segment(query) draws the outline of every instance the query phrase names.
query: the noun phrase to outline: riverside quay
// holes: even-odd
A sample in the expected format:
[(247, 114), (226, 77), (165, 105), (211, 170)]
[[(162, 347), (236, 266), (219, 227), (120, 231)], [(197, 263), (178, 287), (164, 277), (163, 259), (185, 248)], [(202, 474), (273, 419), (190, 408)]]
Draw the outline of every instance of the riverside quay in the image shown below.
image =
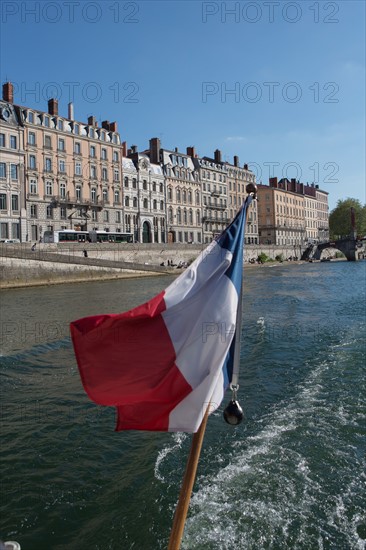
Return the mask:
[[(137, 146), (127, 147), (127, 142), (122, 140), (115, 122), (107, 120), (99, 122), (91, 115), (85, 123), (75, 119), (73, 104), (69, 102), (67, 116), (60, 115), (57, 99), (48, 99), (47, 112), (14, 103), (14, 89), (11, 82), (5, 82), (0, 104), (0, 239), (24, 242), (43, 241), (48, 236), (60, 231), (77, 231), (128, 235), (130, 242), (157, 243), (208, 243), (225, 228), (234, 217), (246, 196), (246, 184), (255, 183), (255, 175), (246, 164), (240, 164), (239, 157), (235, 155), (232, 163), (223, 159), (221, 151), (217, 149), (212, 156), (199, 157), (194, 146), (188, 146), (185, 152), (163, 148), (159, 138), (150, 139), (148, 148), (139, 152)], [(268, 185), (259, 185), (259, 210), (256, 200), (250, 205), (246, 222), (246, 244), (303, 245), (326, 238), (328, 234), (328, 194), (314, 185), (303, 184), (296, 180), (271, 178)]]

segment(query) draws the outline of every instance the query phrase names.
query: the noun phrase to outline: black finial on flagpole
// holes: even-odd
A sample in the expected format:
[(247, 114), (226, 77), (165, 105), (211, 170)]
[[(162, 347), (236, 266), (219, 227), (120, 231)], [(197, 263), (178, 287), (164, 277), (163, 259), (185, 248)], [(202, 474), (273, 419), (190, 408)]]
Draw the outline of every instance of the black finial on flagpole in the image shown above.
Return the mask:
[(254, 199), (258, 198), (257, 197), (257, 193), (258, 189), (256, 184), (252, 183), (248, 183), (246, 186), (246, 192), (249, 194), (247, 195), (252, 194)]
[(234, 386), (232, 384), (231, 388), (233, 392), (232, 398), (231, 400), (225, 409), (223, 413), (224, 418), (227, 423), (231, 425), (237, 425), (241, 423), (244, 417), (243, 411), (237, 399), (237, 393), (238, 385)]

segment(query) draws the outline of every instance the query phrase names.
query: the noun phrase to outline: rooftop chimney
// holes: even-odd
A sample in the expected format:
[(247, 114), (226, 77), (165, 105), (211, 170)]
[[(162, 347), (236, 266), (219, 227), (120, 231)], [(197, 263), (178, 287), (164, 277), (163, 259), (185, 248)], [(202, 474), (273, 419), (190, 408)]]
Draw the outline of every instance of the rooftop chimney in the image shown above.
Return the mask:
[(102, 121), (102, 128), (108, 130), (110, 130), (110, 124), (108, 120), (104, 120), (106, 121)]
[(222, 159), (221, 151), (218, 149), (216, 149), (214, 153), (214, 156), (215, 162), (220, 163), (222, 162), (221, 157)]
[(123, 142), (122, 143), (122, 156), (125, 157), (127, 156), (127, 142), (125, 141)]
[(116, 123), (115, 121), (110, 123), (109, 128), (111, 132), (117, 132), (117, 121)]
[(96, 117), (94, 116), (89, 116), (88, 119), (88, 125), (92, 126), (96, 126)]
[(151, 138), (149, 143), (150, 151), (150, 159), (151, 163), (156, 164), (158, 164), (160, 160), (160, 149), (161, 145), (160, 143), (160, 139), (155, 137), (156, 138)]
[(276, 177), (272, 177), (270, 178), (269, 179), (269, 186), (274, 188), (278, 188), (278, 178)]
[(186, 148), (187, 154), (188, 155), (192, 158), (195, 158), (196, 154), (195, 151), (195, 147), (193, 146)]
[(74, 106), (72, 102), (71, 101), (68, 105), (68, 116), (69, 120), (74, 120)]
[(244, 168), (245, 170), (249, 170), (248, 165), (249, 164), (244, 164)]
[(138, 148), (137, 147), (136, 145), (132, 145), (131, 148), (132, 153), (137, 153)]
[(238, 156), (234, 156), (234, 165), (235, 167), (239, 167), (239, 158)]
[(58, 115), (58, 100), (54, 98), (52, 98), (48, 100), (48, 113), (51, 115)]
[(7, 82), (3, 84), (3, 100), (9, 102), (9, 103), (13, 103), (14, 101), (14, 88), (12, 83), (11, 82)]
[(178, 150), (178, 147), (175, 147), (175, 151), (177, 154)]

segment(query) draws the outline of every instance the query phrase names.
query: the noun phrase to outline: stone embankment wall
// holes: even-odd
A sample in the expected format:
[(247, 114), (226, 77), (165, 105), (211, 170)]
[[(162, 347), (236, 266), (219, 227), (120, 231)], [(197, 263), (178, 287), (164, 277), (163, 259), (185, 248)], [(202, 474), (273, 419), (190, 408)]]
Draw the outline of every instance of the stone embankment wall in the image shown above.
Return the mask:
[[(35, 252), (31, 252), (31, 244), (7, 245), (0, 245), (0, 288), (12, 288), (26, 286), (30, 286), (120, 278), (137, 277), (180, 272), (176, 267), (168, 268), (167, 264), (168, 260), (177, 266), (181, 262), (192, 262), (203, 249), (196, 245), (120, 244), (79, 244), (61, 244), (37, 244)], [(298, 248), (294, 252), (294, 247), (287, 247), (279, 248), (271, 246), (247, 245), (245, 249), (245, 261), (256, 259), (261, 252), (274, 259), (277, 255), (282, 254), (285, 259), (291, 256), (301, 256)], [(88, 258), (84, 257), (83, 250), (87, 250)]]

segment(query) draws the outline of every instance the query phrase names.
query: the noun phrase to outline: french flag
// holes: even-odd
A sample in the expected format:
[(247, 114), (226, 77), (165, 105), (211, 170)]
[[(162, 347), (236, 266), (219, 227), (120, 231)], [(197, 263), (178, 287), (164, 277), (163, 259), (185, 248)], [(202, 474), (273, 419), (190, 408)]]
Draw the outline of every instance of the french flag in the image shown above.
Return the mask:
[(189, 267), (166, 289), (146, 303), (124, 313), (99, 315), (80, 319), (71, 323), (71, 336), (84, 389), (90, 398), (97, 404), (116, 407), (118, 412), (116, 430), (128, 430), (181, 431), (193, 433), (197, 431), (209, 403), (211, 413), (218, 408), (232, 377), (238, 305), (242, 282), (244, 233), (246, 212), (251, 200), (249, 196), (234, 220), (221, 235), (206, 248)]

